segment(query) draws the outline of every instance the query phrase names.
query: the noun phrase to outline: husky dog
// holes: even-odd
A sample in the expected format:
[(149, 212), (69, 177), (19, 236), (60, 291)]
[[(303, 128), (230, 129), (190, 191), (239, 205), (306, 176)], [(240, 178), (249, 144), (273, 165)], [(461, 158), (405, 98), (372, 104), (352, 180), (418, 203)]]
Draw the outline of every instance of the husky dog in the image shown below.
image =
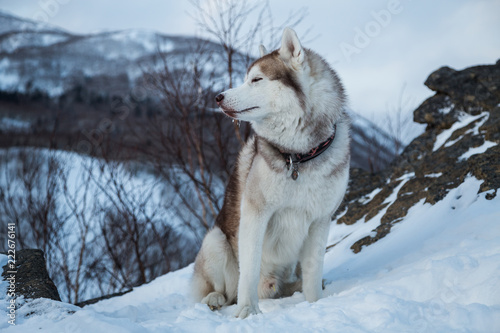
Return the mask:
[(331, 218), (341, 202), (347, 187), (350, 156), (349, 119), (345, 111), (345, 97), (342, 85), (336, 74), (322, 58), (311, 50), (303, 48), (295, 32), (287, 27), (283, 34), (280, 48), (268, 54), (264, 47), (260, 47), (261, 57), (249, 67), (243, 84), (239, 87), (228, 90), (216, 96), (216, 102), (226, 115), (238, 121), (250, 121), (255, 133), (243, 146), (226, 190), (223, 206), (213, 228), (206, 235), (195, 262), (192, 288), (199, 300), (214, 309), (237, 302), (236, 317), (242, 318), (259, 313), (258, 299), (284, 297), (302, 289), (306, 301), (313, 302), (322, 297), (322, 275), (324, 254)]

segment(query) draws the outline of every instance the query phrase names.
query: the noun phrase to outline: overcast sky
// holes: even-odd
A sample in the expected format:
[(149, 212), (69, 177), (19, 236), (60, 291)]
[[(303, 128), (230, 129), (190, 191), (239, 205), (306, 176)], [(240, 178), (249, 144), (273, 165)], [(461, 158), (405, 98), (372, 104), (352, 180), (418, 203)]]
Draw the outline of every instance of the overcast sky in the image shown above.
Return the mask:
[[(283, 21), (292, 11), (304, 8), (309, 14), (296, 29), (299, 35), (311, 27), (310, 36), (319, 36), (305, 45), (315, 50), (328, 60), (339, 74), (345, 84), (352, 109), (380, 123), (384, 113), (396, 109), (404, 86), (404, 99), (412, 101), (404, 106), (408, 111), (412, 110), (433, 93), (422, 84), (431, 72), (445, 65), (458, 69), (480, 64), (491, 64), (500, 58), (500, 0), (384, 0), (362, 1), (330, 0), (324, 1), (270, 0), (271, 7), (276, 23)], [(168, 34), (200, 35), (192, 18), (186, 13), (193, 10), (188, 1), (158, 0), (125, 1), (115, 0), (0, 0), (0, 9), (27, 18), (43, 19), (73, 32), (83, 33), (134, 28), (154, 30)]]

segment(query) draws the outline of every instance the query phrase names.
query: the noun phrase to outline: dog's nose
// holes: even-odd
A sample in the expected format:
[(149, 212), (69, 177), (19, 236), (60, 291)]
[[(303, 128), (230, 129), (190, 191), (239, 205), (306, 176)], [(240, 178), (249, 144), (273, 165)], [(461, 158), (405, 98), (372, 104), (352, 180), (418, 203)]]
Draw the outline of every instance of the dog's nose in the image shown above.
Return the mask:
[(220, 104), (224, 98), (224, 96), (221, 92), (221, 94), (218, 94), (215, 98), (216, 102), (218, 103), (216, 104)]

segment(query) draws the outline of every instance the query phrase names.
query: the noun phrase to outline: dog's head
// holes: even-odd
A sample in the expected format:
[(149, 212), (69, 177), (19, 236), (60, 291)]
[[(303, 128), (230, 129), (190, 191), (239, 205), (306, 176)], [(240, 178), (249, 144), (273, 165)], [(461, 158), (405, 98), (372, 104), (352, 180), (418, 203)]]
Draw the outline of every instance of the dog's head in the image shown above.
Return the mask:
[(261, 57), (249, 67), (243, 84), (236, 88), (225, 91), (216, 96), (216, 101), (221, 110), (229, 117), (239, 120), (248, 121), (257, 124), (263, 121), (270, 122), (277, 121), (283, 111), (298, 113), (305, 107), (304, 87), (301, 78), (306, 66), (305, 58), (306, 54), (296, 34), (292, 29), (286, 28), (283, 33), (281, 48), (268, 54), (264, 47), (260, 45)]

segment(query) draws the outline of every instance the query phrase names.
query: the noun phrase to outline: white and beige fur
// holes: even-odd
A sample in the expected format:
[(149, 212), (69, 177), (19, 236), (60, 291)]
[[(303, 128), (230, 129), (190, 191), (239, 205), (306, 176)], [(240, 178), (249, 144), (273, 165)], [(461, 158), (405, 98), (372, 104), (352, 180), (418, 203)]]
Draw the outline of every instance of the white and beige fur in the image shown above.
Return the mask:
[[(322, 274), (324, 254), (331, 217), (342, 201), (347, 185), (350, 156), (349, 151), (349, 120), (344, 109), (345, 98), (342, 86), (336, 74), (318, 54), (302, 47), (294, 31), (288, 28), (284, 30), (280, 49), (268, 54), (261, 46), (262, 57), (250, 66), (242, 86), (223, 92), (216, 98), (221, 110), (232, 118), (250, 122), (256, 134), (243, 146), (227, 188), (223, 207), (212, 229), (206, 235), (196, 260), (192, 283), (193, 291), (201, 302), (214, 309), (237, 302), (236, 316), (242, 318), (259, 313), (258, 299), (288, 296), (301, 289), (307, 301), (314, 302), (322, 296)], [(299, 165), (299, 178), (292, 180), (281, 151), (304, 153), (326, 140), (332, 133), (336, 124), (336, 136), (330, 147), (318, 157)]]

